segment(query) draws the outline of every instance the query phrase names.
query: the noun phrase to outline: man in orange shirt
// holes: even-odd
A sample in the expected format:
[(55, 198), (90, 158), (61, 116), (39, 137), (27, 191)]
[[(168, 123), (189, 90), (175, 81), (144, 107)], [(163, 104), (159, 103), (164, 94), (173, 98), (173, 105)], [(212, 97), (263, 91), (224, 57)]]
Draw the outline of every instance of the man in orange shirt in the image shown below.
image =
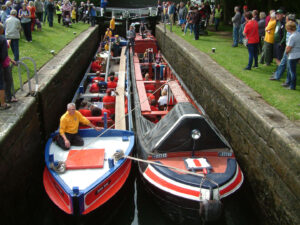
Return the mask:
[(103, 107), (104, 109), (108, 109), (112, 115), (113, 114), (115, 113), (115, 96), (111, 96), (111, 90), (107, 90), (107, 95), (103, 97)]
[(111, 75), (110, 80), (107, 84), (107, 88), (111, 89), (115, 89), (117, 87), (117, 83), (114, 81), (114, 77), (112, 76)]
[(67, 112), (61, 117), (60, 122), (59, 135), (56, 139), (57, 143), (61, 148), (65, 150), (69, 150), (71, 146), (72, 145), (77, 146), (81, 146), (85, 145), (83, 140), (78, 134), (79, 123), (90, 126), (91, 127), (100, 132), (101, 128), (94, 125), (78, 111), (76, 110), (75, 105), (74, 103), (69, 103), (67, 106)]

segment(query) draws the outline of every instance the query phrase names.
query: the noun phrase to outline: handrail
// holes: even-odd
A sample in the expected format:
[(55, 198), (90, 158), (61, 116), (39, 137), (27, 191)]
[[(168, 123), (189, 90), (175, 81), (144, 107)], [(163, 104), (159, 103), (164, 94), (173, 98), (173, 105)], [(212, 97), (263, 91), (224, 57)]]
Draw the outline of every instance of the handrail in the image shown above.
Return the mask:
[(105, 82), (109, 81), (108, 80), (108, 75), (110, 63), (111, 53), (111, 41), (109, 41), (109, 51), (107, 59), (106, 69), (105, 78)]
[(24, 60), (29, 60), (33, 63), (34, 67), (34, 76), (33, 76), (35, 80), (36, 84), (35, 89), (35, 93), (32, 95), (35, 95), (38, 90), (39, 85), (38, 82), (37, 68), (36, 63), (33, 59), (34, 58), (28, 57), (23, 57), (17, 62), (18, 68), (18, 73), (20, 85), (20, 88), (23, 92), (24, 91), (22, 78), (21, 71), (21, 66), (24, 66), (26, 70), (27, 75), (27, 79), (29, 91), (29, 94), (32, 94), (31, 80), (30, 73), (28, 66), (24, 63)]

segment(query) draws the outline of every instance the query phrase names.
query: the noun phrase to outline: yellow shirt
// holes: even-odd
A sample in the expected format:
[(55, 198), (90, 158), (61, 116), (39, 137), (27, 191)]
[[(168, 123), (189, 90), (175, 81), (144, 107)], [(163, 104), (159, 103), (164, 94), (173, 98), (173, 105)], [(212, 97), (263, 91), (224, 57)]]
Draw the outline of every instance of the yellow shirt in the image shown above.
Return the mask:
[(71, 18), (75, 20), (76, 18), (76, 13), (75, 9), (73, 9), (71, 14)]
[(105, 35), (109, 37), (110, 39), (112, 37), (112, 33), (109, 29), (109, 31), (106, 31)]
[(115, 29), (115, 21), (116, 20), (112, 19), (110, 21), (110, 29), (113, 30)]
[[(271, 19), (268, 24), (265, 30), (266, 30), (265, 34), (265, 38), (264, 41), (265, 41), (272, 44), (274, 43), (274, 35), (275, 37), (274, 32), (275, 34), (276, 21), (275, 19)], [(268, 32), (269, 31), (271, 32)]]
[(60, 122), (60, 126), (59, 133), (61, 134), (68, 133), (73, 134), (78, 133), (79, 122), (85, 125), (91, 124), (89, 123), (91, 122), (78, 111), (76, 110), (74, 115), (71, 116), (68, 111), (61, 117)]
[(106, 51), (109, 51), (109, 45), (107, 43), (104, 48), (105, 48)]

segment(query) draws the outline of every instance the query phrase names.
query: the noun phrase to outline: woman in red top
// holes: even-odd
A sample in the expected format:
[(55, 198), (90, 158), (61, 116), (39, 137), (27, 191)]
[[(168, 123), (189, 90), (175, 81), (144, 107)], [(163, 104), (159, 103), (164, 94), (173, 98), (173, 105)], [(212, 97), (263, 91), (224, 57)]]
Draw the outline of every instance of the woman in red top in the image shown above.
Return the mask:
[(251, 70), (251, 69), (253, 62), (253, 57), (255, 62), (254, 68), (257, 68), (258, 66), (258, 45), (259, 41), (258, 24), (256, 20), (252, 20), (252, 15), (250, 12), (246, 12), (245, 15), (246, 23), (243, 34), (248, 41), (248, 42), (247, 46), (249, 55), (248, 66), (243, 70)]

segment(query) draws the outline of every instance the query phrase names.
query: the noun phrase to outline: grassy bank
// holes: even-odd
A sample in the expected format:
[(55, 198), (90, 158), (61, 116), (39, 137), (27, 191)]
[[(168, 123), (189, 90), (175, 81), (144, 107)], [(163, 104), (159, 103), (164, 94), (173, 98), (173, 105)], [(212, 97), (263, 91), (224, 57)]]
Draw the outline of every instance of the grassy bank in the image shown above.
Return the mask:
[[(200, 40), (196, 41), (194, 40), (194, 36), (189, 34), (189, 30), (184, 37), (183, 33), (179, 27), (173, 27), (173, 32), (203, 52), (207, 54), (219, 64), (256, 91), (262, 96), (264, 100), (282, 112), (292, 121), (300, 121), (300, 83), (298, 78), (296, 90), (288, 90), (280, 85), (285, 81), (286, 73), (285, 73), (283, 78), (281, 78), (281, 82), (275, 81), (270, 81), (269, 79), (276, 68), (275, 62), (270, 66), (266, 66), (259, 64), (259, 68), (248, 71), (242, 70), (248, 65), (248, 54), (247, 50), (243, 45), (236, 48), (231, 47), (232, 43), (231, 33), (222, 31), (222, 27), (220, 32), (211, 32), (209, 31), (207, 36), (200, 36)], [(300, 71), (300, 67), (298, 65), (297, 74), (299, 75)], [(216, 48), (216, 53), (212, 53), (212, 48)]]
[[(57, 53), (62, 49), (69, 43), (78, 35), (90, 26), (81, 22), (76, 24), (72, 24), (72, 27), (67, 28), (58, 23), (55, 17), (54, 26), (49, 28), (48, 22), (42, 26), (42, 31), (32, 31), (32, 42), (26, 42), (23, 33), (19, 42), (20, 55), (20, 59), (23, 57), (29, 57), (33, 58), (37, 65), (37, 70), (43, 66), (47, 62), (54, 57), (50, 51), (53, 50)], [(13, 67), (13, 74), (15, 89), (19, 89), (20, 85), (18, 75), (18, 71), (17, 67)], [(30, 70), (30, 75), (33, 76), (34, 67), (30, 60), (23, 61), (27, 64)], [(22, 66), (22, 77), (24, 83), (27, 79), (26, 70)], [(13, 60), (13, 55), (11, 50), (9, 48), (9, 55)]]

